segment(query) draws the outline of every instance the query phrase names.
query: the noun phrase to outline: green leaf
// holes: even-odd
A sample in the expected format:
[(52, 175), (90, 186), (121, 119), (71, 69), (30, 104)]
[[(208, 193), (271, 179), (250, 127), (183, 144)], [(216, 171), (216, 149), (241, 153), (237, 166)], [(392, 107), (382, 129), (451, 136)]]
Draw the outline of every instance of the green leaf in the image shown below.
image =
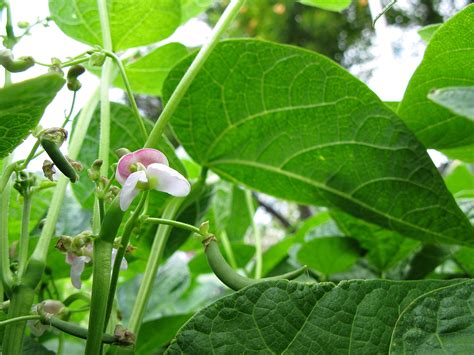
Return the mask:
[(420, 246), (419, 242), (407, 238), (395, 232), (390, 231), (373, 224), (368, 223), (343, 213), (333, 211), (332, 216), (336, 221), (339, 227), (348, 236), (357, 239), (363, 248), (368, 250), (367, 258), (369, 262), (382, 272), (391, 268), (414, 252), (414, 250)]
[(316, 7), (327, 10), (332, 11), (340, 12), (346, 8), (351, 4), (351, 0), (299, 0), (297, 1), (303, 4)]
[[(98, 157), (99, 150), (100, 108), (98, 105), (94, 113), (83, 144), (77, 160), (81, 162), (85, 168), (80, 174), (80, 180), (72, 186), (73, 191), (75, 195), (84, 208), (92, 209), (93, 205), (95, 185), (88, 177), (87, 170)], [(126, 148), (132, 151), (142, 148), (143, 142), (139, 134), (137, 134), (137, 126), (136, 119), (133, 112), (130, 107), (116, 103), (111, 103), (110, 154), (109, 160), (111, 164), (119, 161), (114, 151), (119, 148)], [(185, 169), (174, 153), (174, 149), (166, 138), (160, 140), (157, 148), (165, 154), (169, 160), (170, 166), (185, 174)], [(152, 192), (153, 198), (157, 197), (156, 204), (161, 205), (165, 198), (166, 194), (158, 192)], [(145, 119), (145, 126), (150, 130), (153, 124), (150, 121)]]
[(440, 151), (447, 156), (452, 160), (458, 159), (459, 160), (464, 161), (462, 162), (474, 163), (474, 145), (468, 145), (470, 146), (458, 147), (460, 148), (444, 149)]
[(425, 277), (431, 273), (440, 265), (452, 256), (453, 250), (447, 246), (441, 245), (426, 244), (414, 257), (410, 262), (409, 270), (405, 278), (410, 280), (414, 280), (421, 279)]
[[(178, 43), (170, 43), (155, 49), (149, 53), (133, 62), (125, 65), (126, 73), (134, 92), (148, 95), (161, 96), (163, 83), (167, 75), (174, 65), (188, 54), (186, 47)], [(114, 82), (114, 85), (124, 89), (125, 87), (122, 80), (119, 76)]]
[(11, 85), (0, 89), (0, 158), (4, 157), (14, 150), (30, 133), (30, 131), (36, 127), (46, 108), (53, 99), (66, 81), (58, 74), (46, 74), (36, 78), (17, 83)]
[(136, 342), (136, 353), (141, 354), (149, 354), (154, 353), (159, 349), (169, 343), (177, 332), (186, 321), (191, 318), (192, 314), (185, 314), (181, 315), (177, 315), (160, 318), (155, 320), (143, 323), (140, 328), (140, 332)]
[(184, 23), (203, 12), (212, 6), (214, 0), (181, 0), (181, 23)]
[[(115, 51), (154, 43), (166, 38), (172, 34), (181, 22), (181, 5), (174, 0), (144, 0), (140, 1), (128, 0), (107, 0), (112, 43)], [(65, 34), (81, 42), (92, 45), (102, 45), (102, 35), (98, 9), (96, 0), (49, 0), (49, 7), (52, 19)]]
[(413, 75), (400, 105), (398, 113), (408, 126), (427, 147), (439, 150), (457, 148), (474, 144), (474, 121), (455, 114), (428, 99), (428, 94), (434, 89), (440, 89), (450, 87), (474, 85), (474, 67), (466, 64), (472, 61), (474, 54), (474, 43), (471, 30), (474, 26), (474, 5), (470, 5), (449, 20), (436, 31), (427, 48), (422, 62)]
[(302, 245), (297, 254), (297, 261), (319, 272), (325, 276), (346, 271), (354, 265), (360, 257), (357, 245), (353, 239), (345, 237), (323, 237), (314, 239), (309, 242)]
[(363, 354), (418, 353), (422, 354), (445, 353), (470, 353), (474, 344), (474, 316), (470, 307), (474, 299), (474, 282), (470, 280), (404, 282), (379, 280), (355, 280), (335, 285), (331, 283), (313, 284), (283, 281), (262, 282), (239, 291), (220, 300), (196, 314), (180, 331), (168, 349), (167, 354), (190, 353), (261, 353), (292, 354), (303, 353), (344, 354)]
[(469, 87), (449, 87), (441, 89), (435, 90), (429, 93), (428, 98), (439, 105), (443, 106), (449, 110), (453, 113), (467, 118), (474, 121), (474, 85)]
[[(350, 214), (417, 239), (474, 245), (474, 231), (448, 191), (425, 149), (394, 113), (365, 85), (330, 60), (315, 53), (293, 47), (254, 40), (232, 40), (220, 43), (208, 59), (176, 110), (172, 124), (178, 138), (192, 158), (202, 166), (206, 166), (224, 178), (247, 186), (251, 189), (304, 204), (335, 206)], [(164, 97), (168, 98), (192, 59), (190, 56), (170, 73), (165, 84)]]
[(474, 176), (466, 164), (462, 164), (455, 167), (449, 174), (445, 179), (446, 185), (451, 193), (457, 198), (465, 198), (474, 197)]
[(437, 24), (433, 24), (425, 26), (421, 28), (417, 31), (420, 36), (424, 42), (429, 43), (434, 34), (443, 24), (441, 23)]

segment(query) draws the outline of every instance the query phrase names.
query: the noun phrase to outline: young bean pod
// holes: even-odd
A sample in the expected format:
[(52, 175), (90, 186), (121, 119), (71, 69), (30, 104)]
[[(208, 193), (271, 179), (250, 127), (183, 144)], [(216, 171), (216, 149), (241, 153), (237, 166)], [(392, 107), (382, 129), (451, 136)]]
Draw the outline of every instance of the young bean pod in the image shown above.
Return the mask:
[(307, 268), (306, 265), (294, 271), (284, 274), (278, 276), (260, 279), (258, 280), (245, 277), (237, 273), (227, 262), (224, 258), (221, 253), (215, 237), (211, 236), (203, 241), (205, 248), (205, 253), (210, 267), (217, 277), (228, 287), (236, 291), (259, 282), (266, 281), (283, 279), (292, 280), (304, 273)]
[(15, 60), (10, 50), (0, 50), (0, 64), (8, 71), (14, 73), (21, 72), (25, 71), (36, 64), (34, 60), (31, 56), (24, 56), (19, 58)]

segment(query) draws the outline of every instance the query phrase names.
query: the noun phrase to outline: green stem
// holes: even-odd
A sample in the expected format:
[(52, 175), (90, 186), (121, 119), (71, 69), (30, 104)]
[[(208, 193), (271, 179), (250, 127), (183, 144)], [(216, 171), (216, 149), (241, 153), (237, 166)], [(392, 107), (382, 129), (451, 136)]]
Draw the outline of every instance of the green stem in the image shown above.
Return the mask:
[(217, 44), (223, 34), (236, 16), (246, 0), (232, 0), (222, 15), (214, 28), (209, 42), (203, 46), (177, 86), (156, 123), (145, 144), (145, 147), (156, 147), (168, 122), (173, 115), (183, 97), (194, 79)]
[(106, 176), (108, 175), (109, 162), (110, 132), (110, 112), (109, 91), (112, 69), (112, 62), (108, 58), (103, 66), (100, 89), (100, 132), (99, 155), (99, 159), (103, 161), (100, 171), (101, 175)]
[(223, 230), (220, 235), (220, 239), (222, 242), (222, 244), (226, 253), (227, 258), (229, 262), (229, 263), (233, 269), (237, 269), (238, 267), (232, 248), (232, 246), (228, 237), (227, 233)]
[(89, 61), (89, 57), (83, 57), (85, 58), (81, 58), (65, 62), (61, 63), (61, 68), (67, 67), (75, 65), (84, 63)]
[(0, 194), (4, 191), (5, 187), (10, 180), (11, 176), (18, 166), (18, 162), (10, 163), (11, 159), (11, 156), (8, 157), (3, 160), (3, 165), (4, 167), (2, 172), (2, 176), (0, 182)]
[(104, 217), (101, 227), (99, 236), (94, 240), (93, 261), (93, 279), (89, 320), (89, 334), (86, 345), (86, 353), (91, 355), (100, 354), (102, 349), (102, 344), (101, 340), (104, 332), (111, 273), (111, 258), (114, 240), (122, 221), (124, 213), (120, 208), (119, 203), (119, 197), (116, 197), (112, 203)]
[[(17, 318), (29, 314), (33, 303), (35, 293), (32, 287), (20, 285), (14, 289), (12, 295), (8, 313), (9, 319)], [(3, 339), (2, 350), (5, 355), (9, 355), (22, 354), (23, 338), (26, 325), (26, 320), (15, 322), (6, 326)]]
[(31, 211), (32, 199), (30, 192), (27, 191), (24, 196), (21, 228), (19, 244), (19, 265), (18, 274), (20, 278), (21, 278), (26, 268), (29, 246), (29, 224)]
[[(6, 291), (9, 291), (12, 284), (12, 274), (10, 268), (9, 251), (8, 228), (8, 218), (10, 197), (12, 184), (9, 178), (7, 179), (0, 197), (1, 206), (0, 215), (0, 272), (3, 286)], [(10, 155), (3, 160), (4, 167), (3, 176), (6, 176), (5, 172), (11, 164), (9, 164), (11, 157)]]
[(187, 230), (198, 234), (201, 235), (201, 233), (200, 229), (192, 225), (185, 223), (169, 219), (163, 218), (156, 218), (148, 217), (144, 219), (144, 223), (157, 224), (173, 226), (178, 228)]
[(102, 51), (108, 56), (115, 61), (116, 64), (119, 69), (122, 79), (123, 80), (128, 97), (135, 115), (136, 120), (140, 130), (144, 142), (147, 139), (148, 135), (143, 119), (142, 119), (131, 88), (123, 63), (117, 55), (111, 51), (107, 50)]
[(120, 271), (120, 266), (130, 239), (132, 232), (135, 226), (141, 212), (142, 211), (148, 196), (148, 192), (147, 191), (142, 194), (139, 204), (133, 213), (128, 219), (124, 227), (121, 239), (121, 244), (117, 251), (113, 267), (109, 292), (108, 299), (105, 326), (108, 324), (113, 306), (118, 279)]
[(63, 354), (64, 344), (64, 333), (61, 332), (58, 337), (58, 344), (57, 351), (57, 355), (61, 355)]
[[(128, 329), (134, 333), (138, 337), (139, 330), (149, 298), (157, 270), (167, 242), (169, 234), (171, 230), (171, 226), (167, 225), (160, 225), (155, 235), (154, 241), (150, 251), (150, 255), (138, 293), (135, 300), (128, 326)], [(164, 210), (163, 215), (164, 219), (171, 219), (175, 217), (180, 207), (184, 200), (184, 198), (172, 198), (167, 204)]]
[(260, 230), (257, 226), (254, 219), (255, 211), (253, 198), (250, 190), (246, 190), (245, 193), (246, 198), (246, 202), (248, 210), (252, 224), (253, 234), (254, 232), (256, 254), (255, 275), (255, 279), (260, 279), (262, 276), (263, 263), (262, 246), (262, 240)]
[(5, 326), (11, 324), (18, 322), (23, 322), (23, 321), (40, 319), (42, 317), (38, 315), (27, 315), (25, 316), (21, 316), (13, 318), (8, 319), (0, 322), (0, 328)]
[(38, 139), (35, 143), (26, 159), (23, 161), (19, 167), (19, 170), (22, 170), (26, 168), (31, 160), (35, 157), (35, 154), (37, 150), (40, 145), (40, 140)]

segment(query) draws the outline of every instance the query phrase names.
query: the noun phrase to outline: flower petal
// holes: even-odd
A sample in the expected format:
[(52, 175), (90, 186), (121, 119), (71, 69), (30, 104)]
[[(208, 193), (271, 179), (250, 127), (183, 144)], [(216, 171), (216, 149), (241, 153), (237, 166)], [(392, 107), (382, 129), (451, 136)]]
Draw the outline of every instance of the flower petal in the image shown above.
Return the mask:
[(80, 278), (83, 271), (84, 271), (85, 263), (90, 260), (90, 258), (82, 256), (78, 257), (76, 257), (71, 265), (70, 275), (73, 286), (78, 289), (81, 289), (82, 283), (81, 278)]
[(122, 185), (124, 185), (125, 181), (131, 174), (131, 168), (133, 164), (140, 163), (146, 167), (151, 164), (156, 163), (163, 164), (169, 166), (168, 161), (165, 155), (160, 151), (155, 149), (149, 148), (144, 148), (128, 154), (124, 155), (119, 161), (117, 167), (116, 174), (116, 178), (118, 182)]
[(145, 171), (137, 171), (137, 172), (130, 174), (122, 188), (120, 192), (120, 207), (122, 211), (126, 211), (129, 207), (133, 200), (140, 191), (137, 187), (138, 181), (145, 183), (147, 182), (147, 179)]
[(190, 184), (184, 176), (183, 176), (177, 171), (173, 169), (168, 166), (161, 164), (152, 164), (147, 167), (146, 175), (151, 188), (168, 193), (168, 194), (179, 197), (186, 196), (189, 194), (191, 188)]
[(155, 149), (149, 148), (145, 148), (136, 151), (133, 153), (136, 159), (136, 161), (141, 163), (146, 167), (147, 167), (152, 164), (157, 163), (162, 164), (168, 166), (169, 164), (167, 159), (165, 155), (160, 151)]
[[(127, 260), (126, 260), (124, 256), (121, 261), (120, 270), (127, 270), (128, 266)], [(115, 260), (116, 256), (118, 250), (114, 248), (112, 249), (111, 264), (113, 265), (115, 264)]]

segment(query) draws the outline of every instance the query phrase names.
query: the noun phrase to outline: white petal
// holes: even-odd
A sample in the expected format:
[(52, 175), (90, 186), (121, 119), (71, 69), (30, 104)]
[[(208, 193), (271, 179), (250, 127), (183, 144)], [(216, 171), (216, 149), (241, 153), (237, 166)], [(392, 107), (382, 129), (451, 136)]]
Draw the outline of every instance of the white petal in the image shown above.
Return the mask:
[[(126, 260), (124, 256), (121, 261), (120, 270), (127, 270), (128, 266), (127, 260)], [(113, 265), (115, 264), (115, 260), (116, 256), (118, 250), (114, 248), (112, 249), (111, 264)]]
[(184, 176), (183, 176), (177, 171), (173, 169), (168, 166), (161, 164), (152, 164), (147, 167), (146, 172), (150, 186), (156, 190), (165, 192), (171, 195), (179, 197), (186, 196), (189, 194), (191, 188), (190, 184)]
[(129, 207), (133, 200), (140, 191), (137, 187), (137, 184), (139, 181), (145, 183), (147, 182), (147, 179), (145, 171), (137, 171), (137, 172), (130, 174), (122, 188), (120, 192), (120, 207), (122, 211), (126, 211)]
[(70, 275), (73, 286), (78, 289), (81, 289), (82, 283), (81, 278), (80, 278), (85, 266), (85, 261), (84, 259), (88, 257), (84, 257), (80, 256), (82, 257), (76, 257), (71, 265)]

